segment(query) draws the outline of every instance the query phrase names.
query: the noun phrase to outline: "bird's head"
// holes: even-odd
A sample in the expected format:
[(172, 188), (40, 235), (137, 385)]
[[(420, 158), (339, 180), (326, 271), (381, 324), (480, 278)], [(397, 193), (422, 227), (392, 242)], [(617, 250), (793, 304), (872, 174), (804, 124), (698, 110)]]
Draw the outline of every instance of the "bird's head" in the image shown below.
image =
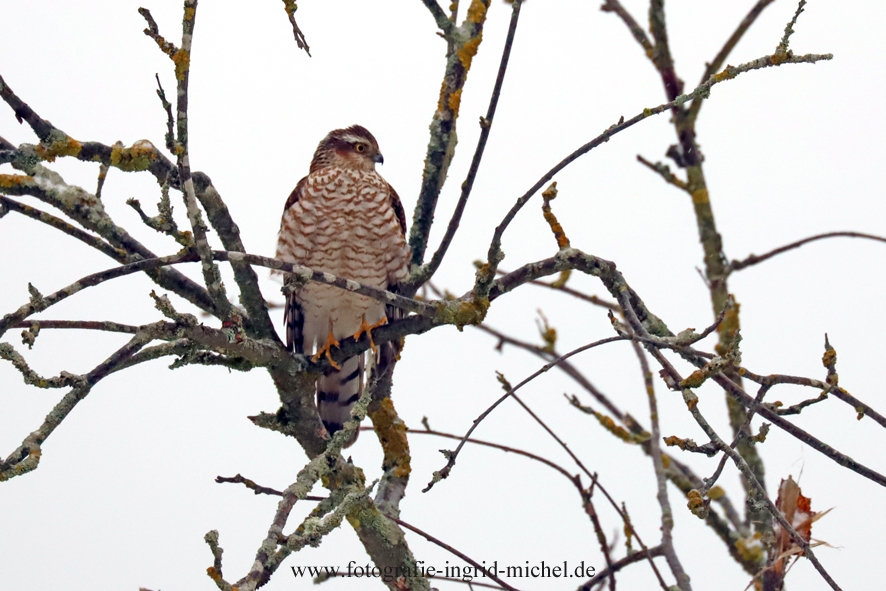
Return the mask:
[(329, 167), (334, 167), (370, 171), (375, 171), (375, 163), (383, 163), (384, 161), (377, 142), (373, 135), (363, 127), (358, 125), (354, 125), (344, 129), (338, 129), (331, 132), (321, 141), (316, 150), (311, 165), (311, 171)]

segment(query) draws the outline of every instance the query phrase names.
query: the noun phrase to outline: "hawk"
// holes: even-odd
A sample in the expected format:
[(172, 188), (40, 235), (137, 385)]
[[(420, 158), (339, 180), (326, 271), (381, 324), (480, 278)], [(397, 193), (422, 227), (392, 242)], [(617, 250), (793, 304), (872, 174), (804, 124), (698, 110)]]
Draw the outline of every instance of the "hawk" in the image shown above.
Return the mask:
[[(276, 258), (382, 289), (390, 289), (407, 277), (409, 249), (406, 243), (406, 223), (403, 207), (396, 192), (374, 168), (384, 160), (375, 137), (361, 125), (331, 131), (319, 144), (314, 154), (308, 175), (300, 180), (286, 202), (279, 231)], [(314, 282), (302, 284), (289, 280), (284, 314), (287, 348), (301, 354), (312, 354), (315, 361), (325, 354), (331, 363), (330, 349), (338, 344), (338, 340), (367, 332), (381, 371), (396, 354), (395, 345), (386, 342), (378, 352), (371, 338), (371, 330), (385, 323), (389, 314), (382, 303), (362, 295)], [(341, 429), (363, 389), (365, 355), (360, 354), (330, 368), (317, 382), (317, 405), (320, 416), (330, 436)]]

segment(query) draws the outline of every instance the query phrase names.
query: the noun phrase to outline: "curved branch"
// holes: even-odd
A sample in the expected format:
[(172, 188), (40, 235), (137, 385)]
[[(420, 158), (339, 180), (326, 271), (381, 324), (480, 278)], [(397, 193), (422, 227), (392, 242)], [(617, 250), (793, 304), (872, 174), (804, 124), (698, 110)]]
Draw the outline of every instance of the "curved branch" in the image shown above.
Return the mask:
[(132, 325), (122, 324), (110, 321), (85, 321), (63, 320), (53, 320), (33, 319), (33, 320), (15, 323), (9, 328), (24, 328), (26, 329), (35, 327), (39, 330), (48, 329), (71, 329), (92, 330), (121, 333), (137, 334), (141, 327)]
[[(731, 52), (758, 17), (774, 0), (758, 0), (741, 22), (715, 57), (713, 61), (708, 64), (702, 77), (702, 81), (717, 73), (723, 65)], [(696, 119), (704, 100), (700, 98), (699, 100), (693, 102), (688, 110), (687, 117), (690, 124)]]
[[(557, 364), (558, 368), (571, 377), (578, 383), (614, 416), (621, 422), (625, 422), (625, 414), (607, 397), (601, 392), (574, 366), (568, 360), (562, 360)], [(549, 362), (560, 357), (554, 351), (547, 351), (542, 348), (509, 336), (483, 323), (474, 327), (497, 338), (500, 343), (506, 343), (530, 352)]]
[[(56, 173), (38, 164), (34, 167), (29, 176), (17, 175), (0, 175), (0, 193), (11, 195), (31, 195), (57, 208), (88, 230), (92, 231), (106, 239), (112, 246), (122, 249), (127, 253), (126, 263), (156, 258), (154, 253), (134, 238), (124, 229), (116, 224), (108, 214), (102, 203), (91, 194), (78, 187), (69, 185)], [(205, 288), (173, 269), (151, 269), (150, 276), (158, 285), (175, 293), (205, 311), (215, 314), (214, 305)]]
[[(445, 234), (437, 250), (432, 257), (430, 262), (419, 269), (409, 281), (413, 293), (423, 284), (430, 279), (439, 267), (458, 228), (475, 180), (490, 132), (508, 64), (523, 0), (513, 0), (512, 5), (512, 13), (497, 76), (489, 103), (486, 116), (480, 120), (481, 131), (466, 179), (461, 186), (461, 193)], [(436, 0), (425, 0), (431, 3), (436, 4)]]
[(494, 574), (466, 555), (449, 545), (419, 529), (418, 528), (391, 516), (386, 516), (387, 518), (401, 526), (420, 535), (432, 543), (444, 549), (468, 563), (472, 565), (475, 569), (481, 572), (487, 577), (493, 580), (503, 588), (510, 591), (520, 591), (499, 578)]
[[(380, 289), (367, 286), (320, 271), (314, 271), (302, 266), (256, 255), (224, 251), (212, 251), (213, 259), (221, 261), (234, 261), (257, 265), (292, 273), (306, 280), (315, 281), (371, 297), (390, 305), (416, 312), (437, 316), (439, 309), (435, 306), (400, 296)], [(0, 336), (14, 324), (17, 324), (32, 314), (41, 311), (82, 290), (116, 278), (139, 272), (182, 263), (197, 262), (201, 259), (196, 253), (187, 252), (174, 255), (143, 260), (89, 275), (46, 297), (34, 298), (15, 312), (5, 315), (0, 321)]]
[[(495, 443), (473, 438), (467, 438), (466, 442), (501, 450), (505, 452), (512, 453), (537, 461), (546, 465), (559, 472), (574, 484), (576, 483), (575, 476), (571, 474), (563, 467), (547, 459), (523, 450)], [(463, 437), (451, 434), (428, 429), (423, 430), (409, 430), (409, 434), (422, 434), (431, 435), (456, 440), (462, 440)], [(372, 430), (367, 427), (366, 430)]]
[(72, 225), (57, 217), (4, 196), (0, 196), (0, 205), (10, 211), (14, 211), (32, 219), (39, 221), (61, 231), (121, 263), (128, 262), (129, 256), (125, 251), (118, 249), (98, 237), (88, 233)]
[(649, 549), (636, 552), (616, 561), (609, 567), (602, 570), (593, 577), (578, 588), (578, 591), (591, 591), (591, 589), (624, 568), (630, 565), (643, 560), (649, 559), (663, 555), (663, 547), (660, 545)]
[(499, 264), (503, 257), (501, 250), (501, 242), (503, 234), (511, 222), (531, 197), (550, 181), (558, 173), (578, 158), (607, 141), (613, 136), (645, 119), (682, 105), (699, 97), (708, 97), (713, 86), (746, 72), (789, 63), (815, 63), (819, 61), (832, 59), (832, 54), (808, 54), (801, 56), (765, 56), (735, 67), (729, 66), (721, 73), (711, 76), (690, 93), (676, 96), (673, 100), (642, 112), (628, 120), (621, 119), (595, 138), (577, 149), (562, 160), (541, 177), (530, 189), (519, 198), (496, 228), (487, 255), (487, 264), (478, 274), (476, 290), (478, 297), (482, 298), (488, 295)]
[[(461, 439), (455, 450), (446, 453), (448, 460), (446, 465), (439, 471), (435, 471), (432, 479), (422, 492), (427, 492), (438, 482), (448, 477), (456, 462), (457, 457), (472, 433), (487, 416), (504, 401), (511, 397), (515, 397), (515, 392), (536, 378), (565, 360), (577, 354), (596, 347), (618, 341), (629, 340), (624, 336), (615, 336), (592, 342), (577, 348), (548, 363), (513, 387), (508, 386), (504, 395), (499, 398), (476, 418), (469, 429)], [(569, 452), (572, 458), (584, 469), (584, 467), (578, 458)], [(590, 473), (585, 469), (585, 473)]]
[(88, 395), (94, 385), (112, 372), (146, 345), (151, 339), (150, 334), (146, 331), (136, 335), (126, 344), (84, 376), (69, 376), (74, 386), (55, 406), (46, 416), (41, 426), (27, 436), (19, 447), (4, 461), (0, 461), (0, 482), (22, 475), (37, 468), (42, 454), (41, 445), (71, 412), (76, 405)]
[(442, 11), (434, 11), (435, 0), (422, 0), (434, 13), (439, 26), (457, 31), (457, 35), (448, 34), (446, 38), (450, 45), (438, 103), (430, 125), (430, 136), (420, 190), (414, 213), (408, 241), (410, 246), (413, 265), (421, 265), (425, 254), (436, 207), (457, 142), (456, 127), (463, 89), (474, 57), (480, 46), (490, 0), (472, 0), (462, 25), (456, 29)]
[(423, 4), (427, 7), (431, 14), (433, 16), (438, 27), (447, 38), (452, 34), (453, 24), (446, 15), (436, 0), (422, 0)]
[(845, 231), (839, 231), (820, 234), (805, 238), (780, 247), (761, 255), (751, 255), (744, 259), (740, 260), (733, 260), (729, 265), (729, 272), (740, 270), (760, 263), (784, 252), (798, 248), (808, 243), (824, 239), (836, 237), (842, 237), (861, 238), (886, 243), (886, 237), (857, 232)]

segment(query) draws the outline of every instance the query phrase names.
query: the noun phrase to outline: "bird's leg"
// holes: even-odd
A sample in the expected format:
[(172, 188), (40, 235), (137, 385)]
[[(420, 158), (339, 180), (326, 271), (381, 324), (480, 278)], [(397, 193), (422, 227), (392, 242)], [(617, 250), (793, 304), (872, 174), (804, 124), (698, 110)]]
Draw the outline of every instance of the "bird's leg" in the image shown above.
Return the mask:
[(362, 314), (361, 325), (357, 331), (353, 336), (355, 340), (359, 339), (361, 335), (365, 332), (369, 338), (370, 343), (370, 347), (373, 352), (376, 352), (377, 348), (372, 338), (371, 330), (387, 324), (387, 317), (383, 316), (379, 321), (371, 325), (366, 322), (365, 314)]
[(329, 323), (329, 331), (323, 346), (319, 348), (315, 354), (311, 358), (313, 362), (317, 362), (321, 356), (325, 354), (326, 357), (332, 367), (338, 370), (342, 369), (340, 365), (334, 362), (331, 356), (331, 347), (339, 347), (339, 341), (334, 337), (332, 320), (330, 318)]

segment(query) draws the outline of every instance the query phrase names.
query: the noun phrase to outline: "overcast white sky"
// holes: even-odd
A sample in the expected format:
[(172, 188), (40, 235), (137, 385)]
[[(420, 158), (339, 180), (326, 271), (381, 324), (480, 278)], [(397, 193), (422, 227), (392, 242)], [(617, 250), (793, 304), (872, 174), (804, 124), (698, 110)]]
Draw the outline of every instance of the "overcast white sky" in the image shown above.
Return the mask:
[[(241, 474), (278, 489), (289, 485), (306, 458), (294, 441), (253, 427), (245, 417), (280, 406), (266, 373), (236, 374), (200, 366), (169, 372), (162, 360), (105, 379), (49, 439), (38, 471), (0, 485), (0, 564), (6, 589), (213, 589), (204, 569), (213, 561), (202, 535), (218, 528), (229, 580), (247, 572), (277, 502), (213, 478)], [(202, 1), (198, 10), (191, 74), (191, 156), (194, 169), (208, 173), (232, 212), (250, 252), (272, 255), (283, 202), (306, 168), (317, 142), (331, 129), (360, 122), (377, 136), (386, 160), (381, 172), (396, 188), (410, 213), (419, 187), (430, 122), (439, 89), (445, 45), (420, 1), (300, 1), (298, 17), (314, 56), (298, 51), (280, 2)], [(714, 88), (697, 124), (711, 196), (728, 258), (743, 258), (818, 232), (847, 229), (884, 235), (884, 98), (886, 5), (870, 1), (816, 2), (809, 3), (791, 43), (795, 53), (834, 53), (834, 61), (753, 72)], [(463, 225), (435, 282), (459, 294), (471, 287), (474, 260), (484, 257), (494, 227), (514, 201), (559, 159), (618, 120), (664, 102), (659, 78), (623, 25), (595, 1), (535, 0), (526, 2), (492, 135)], [(163, 143), (164, 117), (155, 93), (154, 72), (174, 94), (171, 63), (144, 34), (138, 6), (150, 8), (166, 37), (179, 43), (181, 2), (169, 0), (0, 1), (0, 75), (40, 114), (79, 140)], [(886, 246), (855, 239), (815, 243), (733, 276), (729, 285), (741, 304), (744, 364), (757, 373), (790, 373), (821, 378), (824, 332), (838, 351), (841, 385), (882, 412), (886, 407), (882, 384)], [(614, 261), (648, 305), (676, 331), (711, 323), (708, 294), (695, 269), (703, 262), (690, 201), (637, 163), (636, 154), (658, 161), (675, 138), (663, 114), (616, 137), (559, 174), (555, 209), (575, 247)], [(450, 478), (425, 495), (419, 491), (444, 461), (438, 450), (451, 444), (414, 434), (412, 479), (402, 518), (479, 560), (518, 565), (528, 561), (605, 563), (572, 485), (549, 469), (497, 451), (467, 448)], [(476, 330), (447, 328), (409, 339), (396, 375), (395, 404), (407, 424), (461, 433), (500, 393), (494, 370), (517, 382), (540, 366), (540, 361), (516, 350), (494, 351), (495, 341)], [(792, 474), (817, 510), (836, 508), (816, 525), (812, 535), (829, 543), (817, 556), (844, 589), (868, 588), (881, 557), (882, 489), (773, 429), (763, 449), (770, 491)], [(562, 393), (582, 393), (566, 376), (551, 372), (527, 387), (522, 398), (549, 422), (629, 511), (645, 542), (654, 544), (660, 533), (651, 462), (636, 448), (627, 447), (567, 405)], [(26, 302), (28, 281), (47, 294), (114, 262), (32, 221), (11, 213), (0, 221), (0, 313)], [(457, 155), (442, 195), (431, 247), (436, 248), (465, 174), (495, 76), (510, 10), (495, 0), (463, 97)], [(537, 343), (534, 320), (539, 307), (558, 330), (562, 351), (612, 334), (605, 312), (531, 286), (494, 304), (488, 324)], [(690, 88), (751, 5), (750, 1), (686, 0), (669, 4), (667, 15), (677, 70)], [(744, 590), (749, 580), (671, 486), (677, 548), (696, 589)], [(871, 419), (858, 422), (852, 409), (832, 399), (791, 420), (882, 474), (884, 433)], [(86, 292), (53, 308), (48, 318), (102, 319), (134, 324), (156, 320), (147, 277), (129, 277)], [(648, 425), (648, 413), (636, 360), (627, 344), (585, 353), (575, 362), (601, 390)], [(6, 457), (39, 423), (61, 394), (24, 387), (18, 372), (0, 363), (0, 455)], [(124, 336), (43, 332), (26, 358), (42, 373), (86, 372), (124, 342)], [(124, 200), (135, 195), (150, 212), (160, 195), (151, 176), (110, 171), (103, 201), (117, 221), (160, 254), (177, 247), (143, 227)], [(573, 469), (564, 455), (514, 403), (503, 404), (475, 435), (535, 452)], [(506, 269), (551, 255), (556, 248), (535, 201), (527, 206), (505, 236)], [(772, 53), (797, 4), (780, 0), (766, 11), (728, 60), (733, 65)], [(343, 565), (368, 558), (348, 526), (288, 560), (287, 565)], [(705, 440), (678, 396), (657, 384), (663, 434)], [(97, 166), (62, 160), (50, 165), (72, 183), (94, 191)], [(378, 443), (365, 434), (350, 452), (371, 480), (379, 474)], [(701, 408), (723, 435), (728, 433), (721, 393), (702, 387)], [(801, 561), (787, 579), (791, 589), (826, 589), (809, 564)], [(16, 144), (37, 140), (1, 106), (0, 135)], [(409, 533), (416, 557), (439, 566), (458, 560)], [(574, 590), (577, 579), (511, 580), (519, 589)], [(655, 582), (642, 564), (621, 575), (621, 589), (647, 589)], [(302, 589), (310, 583), (281, 570), (268, 589)], [(324, 589), (379, 589), (378, 581), (325, 582)], [(791, 405), (813, 393), (785, 387), (770, 396)], [(728, 465), (721, 481), (741, 506), (736, 470)], [(712, 473), (716, 460), (680, 456), (703, 476)], [(602, 499), (596, 503), (608, 533), (621, 527)], [(572, 286), (605, 295), (598, 281), (575, 276)], [(268, 299), (280, 300), (279, 287), (261, 271)], [(645, 2), (623, 2), (644, 24)], [(23, 350), (14, 330), (5, 339)]]

